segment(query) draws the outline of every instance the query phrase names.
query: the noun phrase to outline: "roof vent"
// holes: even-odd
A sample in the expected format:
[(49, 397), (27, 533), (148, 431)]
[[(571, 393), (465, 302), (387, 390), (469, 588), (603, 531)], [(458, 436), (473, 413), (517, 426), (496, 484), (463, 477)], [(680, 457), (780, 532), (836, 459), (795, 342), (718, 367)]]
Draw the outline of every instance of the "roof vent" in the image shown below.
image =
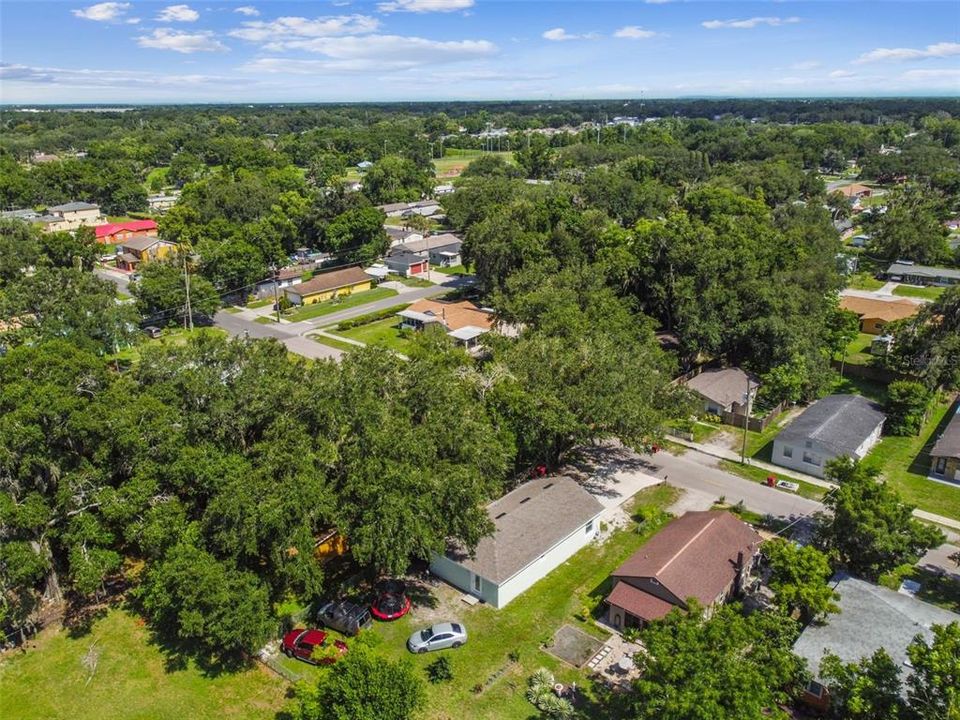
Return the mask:
[(519, 504), (523, 504), (531, 500), (532, 499), (528, 496), (521, 500)]
[(497, 515), (496, 515), (494, 519), (497, 520), (498, 520), (504, 517), (507, 513), (506, 512), (502, 512)]
[(549, 482), (549, 483), (545, 485), (543, 489), (545, 490), (551, 488), (554, 484), (553, 482)]

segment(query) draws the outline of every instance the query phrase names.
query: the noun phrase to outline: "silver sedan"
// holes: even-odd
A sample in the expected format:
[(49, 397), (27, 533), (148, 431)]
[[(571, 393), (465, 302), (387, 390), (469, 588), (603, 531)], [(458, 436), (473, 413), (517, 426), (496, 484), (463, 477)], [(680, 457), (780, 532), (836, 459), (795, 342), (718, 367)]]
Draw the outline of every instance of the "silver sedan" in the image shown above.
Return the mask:
[(416, 632), (408, 639), (407, 646), (411, 653), (420, 653), (449, 648), (460, 648), (467, 640), (467, 633), (465, 627), (456, 621), (451, 623), (439, 623)]

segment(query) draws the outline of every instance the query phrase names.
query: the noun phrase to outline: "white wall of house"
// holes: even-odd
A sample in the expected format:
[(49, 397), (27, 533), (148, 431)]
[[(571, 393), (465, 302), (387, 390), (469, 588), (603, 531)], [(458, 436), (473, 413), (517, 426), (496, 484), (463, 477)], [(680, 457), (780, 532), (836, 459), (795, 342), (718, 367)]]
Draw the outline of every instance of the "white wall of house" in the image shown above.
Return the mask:
[[(477, 576), (467, 568), (445, 556), (433, 556), (430, 567), (431, 572), (456, 587), (479, 598), (491, 606), (500, 609), (563, 563), (597, 536), (600, 522), (598, 513), (595, 517), (549, 549), (513, 576), (498, 585), (481, 577)], [(479, 591), (476, 584), (479, 578)]]
[(881, 439), (882, 425), (879, 425), (874, 431), (858, 448), (856, 452), (858, 459), (863, 459), (869, 452)]
[(809, 442), (810, 447), (806, 447), (807, 443), (801, 442), (797, 444), (775, 439), (771, 458), (773, 463), (785, 467), (818, 477), (824, 477), (824, 464), (836, 457), (834, 453), (815, 442)]
[(512, 577), (500, 584), (497, 608), (501, 608), (558, 567), (595, 538), (599, 531), (599, 512), (595, 517), (548, 550)]

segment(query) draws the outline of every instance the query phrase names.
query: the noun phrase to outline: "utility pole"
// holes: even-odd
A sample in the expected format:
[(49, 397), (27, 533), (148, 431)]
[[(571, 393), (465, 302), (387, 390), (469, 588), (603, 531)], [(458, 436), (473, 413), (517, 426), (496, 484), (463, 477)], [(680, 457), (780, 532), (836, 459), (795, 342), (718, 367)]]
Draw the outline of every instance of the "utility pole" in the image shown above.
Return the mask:
[(746, 414), (744, 422), (743, 439), (741, 457), (741, 464), (746, 464), (746, 451), (749, 420), (751, 415), (752, 405), (751, 383), (749, 375), (747, 378), (746, 408)]
[(275, 301), (274, 305), (276, 313), (276, 322), (280, 324), (279, 290), (279, 269), (276, 265), (272, 265), (271, 268), (273, 275), (274, 297)]
[(184, 250), (181, 244), (181, 252), (183, 259), (183, 265), (185, 288), (185, 305), (184, 328), (193, 331), (193, 326), (192, 311), (190, 295), (190, 276), (188, 271), (187, 254)]
[(849, 341), (848, 336), (843, 336), (842, 338), (844, 345), (843, 344), (840, 373), (841, 379), (843, 379), (844, 370), (845, 362), (845, 358)]

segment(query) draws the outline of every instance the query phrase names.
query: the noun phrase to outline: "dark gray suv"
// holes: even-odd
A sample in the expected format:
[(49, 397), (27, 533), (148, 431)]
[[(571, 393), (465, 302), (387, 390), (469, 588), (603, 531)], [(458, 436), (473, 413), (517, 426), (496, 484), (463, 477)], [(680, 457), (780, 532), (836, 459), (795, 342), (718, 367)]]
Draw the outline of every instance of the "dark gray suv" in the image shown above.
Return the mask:
[(321, 604), (317, 616), (317, 620), (319, 628), (328, 627), (351, 636), (357, 635), (359, 631), (372, 625), (372, 618), (368, 608), (348, 601), (329, 601)]

